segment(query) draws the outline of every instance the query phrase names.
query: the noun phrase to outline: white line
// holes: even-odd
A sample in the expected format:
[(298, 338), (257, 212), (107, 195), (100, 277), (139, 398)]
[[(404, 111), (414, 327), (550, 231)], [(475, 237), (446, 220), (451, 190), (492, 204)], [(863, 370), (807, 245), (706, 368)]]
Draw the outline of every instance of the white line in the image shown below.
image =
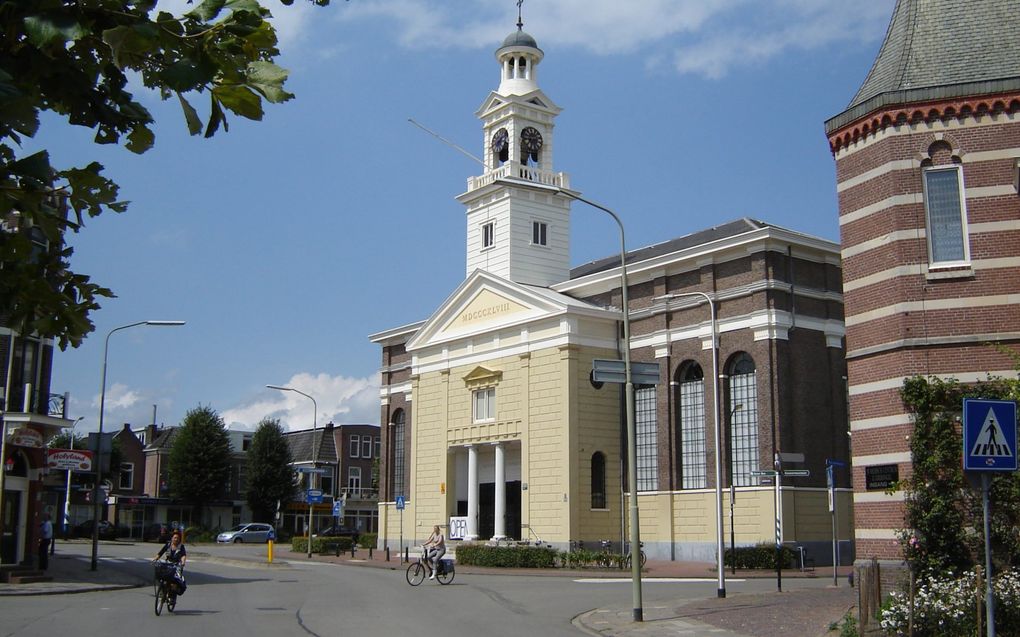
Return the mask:
[[(716, 582), (716, 578), (667, 578), (642, 578), (642, 583), (703, 583)], [(581, 578), (572, 580), (577, 583), (592, 583), (596, 584), (613, 583), (631, 583), (631, 578)], [(744, 579), (735, 579), (727, 578), (727, 582), (744, 582)]]

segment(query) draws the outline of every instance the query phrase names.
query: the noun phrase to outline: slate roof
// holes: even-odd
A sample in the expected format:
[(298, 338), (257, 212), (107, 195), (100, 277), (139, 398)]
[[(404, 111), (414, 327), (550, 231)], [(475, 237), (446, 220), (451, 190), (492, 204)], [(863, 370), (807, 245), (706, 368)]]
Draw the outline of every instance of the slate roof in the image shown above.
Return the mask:
[[(290, 448), (292, 460), (297, 463), (306, 462), (313, 462), (336, 463), (338, 459), (332, 427), (316, 427), (313, 437), (313, 430), (306, 430), (290, 432), (284, 435)], [(313, 441), (315, 446), (316, 458), (312, 459)]]
[[(776, 226), (757, 220), (745, 217), (724, 224), (660, 243), (627, 252), (626, 258), (628, 265), (648, 259), (753, 231)], [(619, 254), (597, 260), (571, 269), (570, 276), (571, 280), (618, 267), (620, 263)]]
[(866, 79), (844, 112), (825, 123), (829, 133), (884, 105), (909, 103), (997, 93), (1020, 88), (1020, 57), (1015, 53), (1020, 34), (1020, 9), (1015, 0), (898, 0), (882, 46)]
[(174, 440), (179, 432), (180, 427), (170, 427), (160, 429), (151, 443), (145, 447), (145, 451), (154, 450), (169, 450), (172, 446)]

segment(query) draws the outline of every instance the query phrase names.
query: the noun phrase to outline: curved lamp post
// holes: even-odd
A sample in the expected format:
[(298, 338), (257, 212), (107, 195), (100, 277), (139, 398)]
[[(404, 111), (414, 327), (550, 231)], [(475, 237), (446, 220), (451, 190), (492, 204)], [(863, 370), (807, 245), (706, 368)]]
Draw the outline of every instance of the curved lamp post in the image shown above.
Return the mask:
[(183, 326), (186, 321), (146, 320), (116, 327), (109, 331), (105, 339), (101, 379), (99, 422), (98, 428), (96, 477), (93, 489), (93, 501), (94, 509), (92, 535), (91, 571), (97, 570), (98, 550), (98, 535), (100, 511), (99, 493), (102, 476), (102, 443), (104, 415), (108, 352), (110, 338), (115, 332), (138, 326)]
[[(312, 450), (312, 463), (313, 469), (317, 467), (316, 438), (315, 434), (317, 421), (317, 403), (313, 397), (297, 389), (291, 387), (275, 385), (266, 385), (267, 388), (283, 391), (289, 391), (297, 393), (311, 400), (313, 404)], [(312, 557), (312, 541), (314, 505), (309, 497), (308, 528), (307, 555), (309, 559)], [(313, 472), (309, 481), (309, 487), (311, 488), (317, 474)]]
[(653, 299), (666, 301), (668, 311), (668, 303), (671, 299), (698, 297), (702, 298), (708, 303), (710, 311), (712, 351), (713, 405), (715, 458), (715, 480), (716, 514), (717, 530), (716, 528), (717, 570), (718, 584), (717, 595), (720, 599), (726, 597), (724, 564), (722, 487), (720, 413), (719, 405), (720, 401), (718, 363), (718, 352), (717, 323), (714, 301), (706, 292), (669, 293)]

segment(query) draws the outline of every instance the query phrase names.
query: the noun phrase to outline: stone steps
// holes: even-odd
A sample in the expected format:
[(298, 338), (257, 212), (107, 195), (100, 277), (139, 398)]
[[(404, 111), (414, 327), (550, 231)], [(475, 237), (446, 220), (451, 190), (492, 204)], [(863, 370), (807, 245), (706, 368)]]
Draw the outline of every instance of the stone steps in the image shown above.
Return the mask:
[(42, 571), (26, 565), (15, 565), (0, 565), (0, 582), (4, 582), (12, 584), (22, 584), (44, 582), (52, 581), (52, 576), (47, 575)]

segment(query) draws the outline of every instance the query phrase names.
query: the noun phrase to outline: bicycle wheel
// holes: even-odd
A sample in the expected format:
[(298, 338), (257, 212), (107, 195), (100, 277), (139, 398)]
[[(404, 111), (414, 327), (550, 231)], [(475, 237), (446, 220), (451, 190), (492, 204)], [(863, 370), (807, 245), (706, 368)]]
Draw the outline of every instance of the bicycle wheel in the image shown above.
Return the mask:
[(445, 570), (441, 573), (437, 574), (437, 578), (438, 582), (442, 585), (446, 585), (451, 583), (455, 576), (455, 571), (451, 570)]
[(644, 551), (640, 551), (640, 567), (643, 568), (645, 567), (647, 561), (647, 557)]
[(167, 607), (171, 613), (174, 612), (177, 600), (176, 594), (168, 594)]
[(406, 573), (406, 578), (408, 583), (413, 586), (418, 586), (423, 582), (426, 576), (426, 570), (424, 565), (420, 562), (415, 562), (408, 566)]
[(158, 617), (160, 615), (165, 602), (166, 597), (165, 588), (161, 582), (158, 586), (155, 598), (155, 613)]

